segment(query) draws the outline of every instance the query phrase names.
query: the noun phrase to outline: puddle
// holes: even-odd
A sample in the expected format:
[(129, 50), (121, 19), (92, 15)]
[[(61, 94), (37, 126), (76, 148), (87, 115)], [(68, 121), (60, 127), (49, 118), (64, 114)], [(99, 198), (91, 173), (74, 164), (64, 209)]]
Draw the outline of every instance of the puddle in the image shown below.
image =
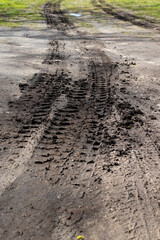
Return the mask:
[(75, 13), (69, 13), (68, 15), (77, 17), (81, 17), (82, 15), (83, 14)]

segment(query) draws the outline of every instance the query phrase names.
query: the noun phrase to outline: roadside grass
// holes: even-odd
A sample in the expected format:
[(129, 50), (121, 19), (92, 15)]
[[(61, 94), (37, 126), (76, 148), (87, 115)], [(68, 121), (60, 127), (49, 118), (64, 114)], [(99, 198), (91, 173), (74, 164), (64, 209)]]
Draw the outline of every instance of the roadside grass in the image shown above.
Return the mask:
[(46, 2), (48, 2), (48, 0), (0, 0), (0, 25), (13, 26), (21, 25), (26, 19), (29, 20), (33, 20), (42, 19), (42, 17), (40, 13), (41, 11), (41, 6)]
[(105, 2), (114, 6), (120, 7), (121, 8), (130, 10), (136, 15), (140, 17), (150, 18), (148, 19), (153, 20), (160, 22), (160, 0), (105, 0)]

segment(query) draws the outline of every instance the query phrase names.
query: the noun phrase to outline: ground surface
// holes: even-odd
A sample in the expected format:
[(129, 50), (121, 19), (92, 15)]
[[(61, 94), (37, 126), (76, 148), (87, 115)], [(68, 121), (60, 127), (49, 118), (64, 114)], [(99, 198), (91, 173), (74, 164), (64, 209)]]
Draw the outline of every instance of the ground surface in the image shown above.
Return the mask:
[[(126, 240), (130, 239), (145, 240), (160, 240), (160, 188), (159, 135), (160, 129), (159, 122), (160, 118), (159, 55), (160, 48), (159, 41), (159, 32), (155, 30), (148, 30), (125, 23), (106, 15), (101, 17), (88, 15), (80, 17), (76, 29), (62, 13), (52, 13), (49, 5), (44, 9), (48, 26), (48, 31), (25, 29), (10, 33), (11, 30), (1, 30), (3, 46), (0, 50), (3, 55), (0, 68), (1, 74), (1, 104), (0, 121), (1, 127), (0, 144), (1, 152), (0, 175), (0, 239), (50, 240), (73, 239), (80, 235), (89, 240)], [(88, 23), (91, 27), (82, 29), (82, 22)], [(17, 38), (17, 34), (22, 36), (22, 41)], [(47, 48), (47, 39), (51, 40)]]

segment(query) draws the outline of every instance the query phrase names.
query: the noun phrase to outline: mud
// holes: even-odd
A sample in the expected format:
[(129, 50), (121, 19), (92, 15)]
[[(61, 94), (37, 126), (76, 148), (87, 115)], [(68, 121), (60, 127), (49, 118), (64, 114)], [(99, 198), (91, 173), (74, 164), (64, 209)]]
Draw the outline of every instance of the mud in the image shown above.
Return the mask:
[(0, 146), (1, 150), (0, 201), (0, 239), (50, 240), (73, 239), (80, 235), (89, 240), (112, 239), (124, 240), (125, 239), (156, 240), (160, 239), (160, 204), (159, 145), (158, 136), (152, 123), (148, 122), (148, 115), (152, 114), (153, 121), (157, 116), (150, 111), (146, 112), (140, 105), (141, 98), (133, 95), (133, 75), (131, 75), (131, 61), (116, 61), (106, 55), (101, 41), (96, 40), (92, 37), (76, 30), (74, 26), (62, 12), (52, 11), (50, 5), (46, 5), (44, 12), (49, 29), (51, 29), (53, 38), (48, 56), (43, 61), (48, 70), (37, 73), (26, 83), (20, 83), (21, 96), (16, 100), (9, 102), (9, 112), (3, 124), (9, 131), (1, 131), (1, 141)]

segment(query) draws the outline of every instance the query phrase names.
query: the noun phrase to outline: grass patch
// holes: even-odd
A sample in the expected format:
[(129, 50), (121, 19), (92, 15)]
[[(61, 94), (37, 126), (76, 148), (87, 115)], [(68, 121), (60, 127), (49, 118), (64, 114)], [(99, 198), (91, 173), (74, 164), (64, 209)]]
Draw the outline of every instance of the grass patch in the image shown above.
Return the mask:
[(90, 23), (82, 22), (80, 22), (80, 26), (83, 28), (87, 28), (92, 29), (93, 27), (94, 26)]
[(13, 26), (21, 25), (26, 19), (32, 21), (42, 19), (42, 15), (40, 14), (42, 7), (43, 4), (49, 1), (47, 0), (0, 0), (0, 25)]
[(160, 22), (160, 0), (104, 0), (107, 1), (105, 2), (114, 6), (117, 6), (121, 8), (132, 10), (134, 14), (135, 14), (138, 16), (158, 20), (156, 21)]
[(63, 10), (67, 10), (75, 12), (88, 11), (90, 11), (94, 9), (93, 5), (92, 5), (90, 0), (65, 0), (61, 2), (61, 6)]

